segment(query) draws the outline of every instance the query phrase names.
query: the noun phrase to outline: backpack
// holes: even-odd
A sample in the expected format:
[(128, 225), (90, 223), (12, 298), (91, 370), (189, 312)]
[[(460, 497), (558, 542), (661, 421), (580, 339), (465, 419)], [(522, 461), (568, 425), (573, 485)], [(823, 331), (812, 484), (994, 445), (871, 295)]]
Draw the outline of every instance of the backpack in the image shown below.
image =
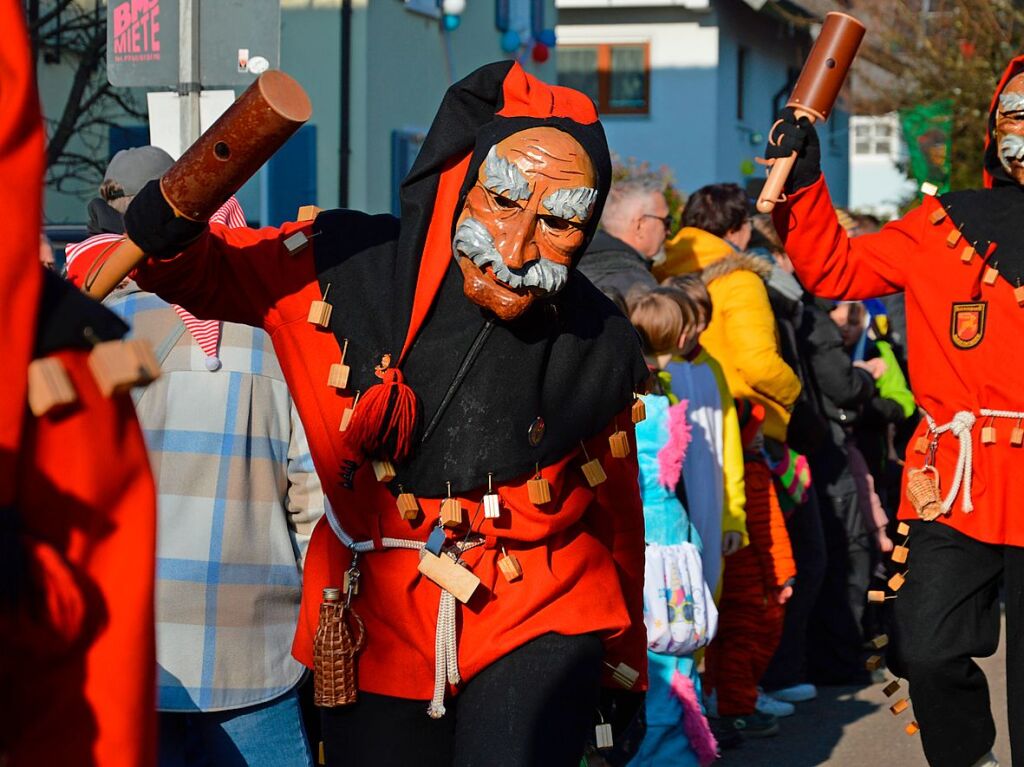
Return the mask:
[(644, 619), (647, 631), (649, 650), (661, 654), (676, 656), (686, 656), (709, 643), (717, 631), (718, 614), (710, 588), (704, 580), (701, 555), (696, 545), (685, 542), (671, 545), (648, 544), (646, 548), (644, 590)]

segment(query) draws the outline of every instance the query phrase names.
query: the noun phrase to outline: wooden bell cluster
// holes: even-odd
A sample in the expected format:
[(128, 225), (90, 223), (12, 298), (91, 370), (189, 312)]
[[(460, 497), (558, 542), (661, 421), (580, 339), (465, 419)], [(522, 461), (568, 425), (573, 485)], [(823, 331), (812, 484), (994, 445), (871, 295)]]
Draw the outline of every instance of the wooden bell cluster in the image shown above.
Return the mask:
[[(990, 416), (986, 424), (982, 427), (981, 434), (981, 441), (982, 445), (989, 446), (997, 444), (998, 440), (998, 434), (995, 425), (995, 416)], [(1022, 421), (1024, 421), (1024, 415), (1017, 418), (1015, 424), (1010, 433), (1009, 443), (1011, 447), (1019, 448), (1024, 446), (1024, 427), (1022, 427)]]
[[(946, 246), (951, 249), (960, 249), (959, 257), (962, 264), (971, 265), (978, 254), (977, 248), (978, 242), (968, 242), (961, 231), (950, 221), (951, 228), (946, 237)], [(990, 287), (996, 284), (999, 272), (992, 258), (997, 248), (997, 243), (993, 242), (988, 245), (984, 258), (985, 265), (981, 280), (983, 284)], [(943, 207), (939, 207), (928, 216), (929, 223), (937, 227), (949, 218), (946, 211)], [(1019, 306), (1024, 307), (1024, 286), (1018, 284), (1014, 290), (1014, 297)]]

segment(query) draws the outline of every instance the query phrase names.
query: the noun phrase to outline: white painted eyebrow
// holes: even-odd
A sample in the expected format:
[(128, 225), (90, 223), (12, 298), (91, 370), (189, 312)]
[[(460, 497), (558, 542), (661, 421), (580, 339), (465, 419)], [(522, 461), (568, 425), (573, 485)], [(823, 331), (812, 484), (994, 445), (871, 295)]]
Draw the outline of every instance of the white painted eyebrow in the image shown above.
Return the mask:
[(593, 208), (598, 193), (596, 189), (588, 187), (559, 188), (543, 200), (542, 204), (554, 215), (560, 218), (569, 219), (576, 217), (581, 221), (587, 221)]
[(517, 165), (497, 154), (496, 146), (492, 146), (486, 157), (484, 165), (484, 183), (485, 187), (496, 194), (500, 194), (514, 201), (529, 199), (531, 192), (526, 179)]
[(999, 96), (999, 107), (1001, 112), (1017, 112), (1024, 111), (1024, 93), (1011, 93), (1007, 94), (1003, 94)]

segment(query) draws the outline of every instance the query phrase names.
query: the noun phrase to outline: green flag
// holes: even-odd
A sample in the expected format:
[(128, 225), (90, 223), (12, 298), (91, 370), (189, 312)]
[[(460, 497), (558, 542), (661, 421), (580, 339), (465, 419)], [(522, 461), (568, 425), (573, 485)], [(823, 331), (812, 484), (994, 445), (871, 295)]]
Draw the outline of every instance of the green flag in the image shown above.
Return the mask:
[(910, 174), (918, 183), (929, 182), (936, 185), (941, 193), (949, 191), (951, 167), (951, 140), (953, 120), (951, 98), (929, 104), (900, 110), (900, 117), (903, 134), (908, 148)]

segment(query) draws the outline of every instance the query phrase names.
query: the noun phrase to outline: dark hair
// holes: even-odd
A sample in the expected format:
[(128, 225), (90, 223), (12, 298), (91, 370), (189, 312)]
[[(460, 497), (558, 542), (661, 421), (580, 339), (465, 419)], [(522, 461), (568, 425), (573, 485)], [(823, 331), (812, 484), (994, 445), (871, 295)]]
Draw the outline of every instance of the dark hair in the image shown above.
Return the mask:
[(706, 185), (692, 194), (688, 199), (682, 214), (682, 225), (698, 228), (720, 237), (731, 231), (739, 229), (748, 218), (748, 201), (746, 193), (738, 185), (730, 183)]

